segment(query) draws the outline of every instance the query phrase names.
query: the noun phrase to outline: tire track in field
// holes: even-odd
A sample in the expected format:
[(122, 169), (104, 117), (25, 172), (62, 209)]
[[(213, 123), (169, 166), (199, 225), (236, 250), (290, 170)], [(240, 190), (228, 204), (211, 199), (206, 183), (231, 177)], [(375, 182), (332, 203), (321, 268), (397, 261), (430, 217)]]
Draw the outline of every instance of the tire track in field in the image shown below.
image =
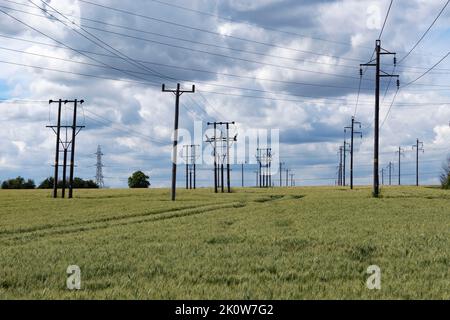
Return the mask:
[(89, 224), (89, 225), (75, 227), (71, 226), (60, 227), (49, 230), (43, 230), (27, 232), (23, 232), (19, 234), (15, 234), (8, 237), (3, 237), (1, 241), (10, 242), (10, 245), (27, 242), (48, 236), (53, 236), (70, 234), (101, 229), (105, 229), (118, 226), (123, 226), (164, 220), (177, 218), (211, 212), (222, 209), (233, 208), (241, 208), (246, 206), (246, 204), (242, 202), (234, 202), (227, 204), (219, 204), (200, 206), (193, 208), (177, 210), (173, 210), (150, 215), (117, 220), (111, 220), (104, 223)]
[(28, 233), (38, 231), (51, 230), (51, 229), (67, 227), (75, 226), (79, 226), (92, 223), (99, 223), (132, 218), (144, 216), (147, 216), (160, 214), (174, 212), (182, 210), (199, 208), (211, 205), (210, 204), (206, 205), (196, 206), (192, 206), (177, 207), (169, 209), (160, 209), (152, 211), (146, 211), (141, 213), (127, 214), (115, 215), (97, 219), (87, 220), (80, 222), (74, 222), (59, 224), (46, 224), (38, 226), (26, 228), (21, 228), (13, 230), (6, 230), (0, 231), (0, 237), (4, 235), (14, 235), (22, 233)]

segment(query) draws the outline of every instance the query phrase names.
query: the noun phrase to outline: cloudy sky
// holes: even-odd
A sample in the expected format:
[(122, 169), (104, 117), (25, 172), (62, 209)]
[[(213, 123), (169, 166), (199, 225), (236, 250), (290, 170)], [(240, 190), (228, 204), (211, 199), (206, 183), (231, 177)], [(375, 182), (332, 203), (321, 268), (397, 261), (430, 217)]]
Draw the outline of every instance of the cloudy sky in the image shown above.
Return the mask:
[[(371, 59), (390, 1), (228, 0), (148, 0), (134, 1), (102, 0), (96, 1), (66, 0), (50, 1), (0, 0), (0, 181), (19, 175), (39, 181), (52, 174), (55, 142), (55, 134), (45, 126), (55, 123), (56, 104), (49, 106), (48, 99), (85, 99), (78, 122), (86, 126), (77, 137), (76, 176), (94, 179), (97, 144), (102, 146), (106, 186), (125, 188), (129, 174), (138, 168), (151, 175), (152, 187), (169, 186), (171, 163), (170, 159), (174, 109), (174, 95), (160, 92), (162, 83), (173, 89), (178, 81), (187, 89), (195, 83), (196, 93), (181, 96), (180, 127), (193, 133), (194, 121), (202, 121), (204, 130), (208, 121), (236, 121), (233, 131), (241, 133), (248, 129), (280, 130), (280, 142), (277, 155), (295, 173), (296, 185), (331, 185), (335, 183), (338, 161), (338, 149), (345, 139), (344, 130), (354, 115), (361, 124), (362, 139), (355, 137), (355, 183), (370, 184), (373, 150), (374, 68), (366, 68), (360, 82), (359, 65)], [(395, 79), (383, 78), (381, 84), (381, 168), (399, 160), (395, 152), (400, 145), (405, 152), (402, 158), (403, 183), (414, 183), (415, 157), (412, 147), (418, 137), (424, 144), (425, 152), (420, 154), (422, 183), (437, 183), (440, 169), (450, 150), (450, 57), (441, 61), (432, 71), (422, 75), (450, 51), (450, 4), (420, 42), (419, 40), (448, 1), (442, 0), (394, 0), (381, 38), (383, 49), (397, 53), (398, 66), (394, 68), (392, 55), (382, 55), (382, 71), (400, 74), (400, 89), (397, 93)], [(212, 185), (212, 173), (208, 164), (199, 167), (199, 185)], [(245, 165), (245, 184), (254, 186), (256, 165)], [(240, 166), (233, 166), (233, 184), (240, 185)], [(63, 123), (70, 122), (71, 106), (63, 107)], [(179, 174), (179, 184), (184, 184), (182, 170)]]

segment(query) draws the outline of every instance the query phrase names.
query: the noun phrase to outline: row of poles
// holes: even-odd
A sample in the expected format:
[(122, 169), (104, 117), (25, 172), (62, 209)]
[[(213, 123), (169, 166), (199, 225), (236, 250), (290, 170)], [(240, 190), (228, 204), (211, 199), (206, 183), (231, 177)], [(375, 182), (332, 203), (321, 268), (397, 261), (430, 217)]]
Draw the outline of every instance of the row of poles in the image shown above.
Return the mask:
[(183, 152), (183, 156), (185, 160), (185, 173), (186, 185), (186, 189), (196, 189), (196, 160), (198, 157), (198, 153), (197, 151), (200, 146), (198, 145), (191, 144), (187, 145), (182, 146), (184, 147), (185, 152)]
[[(272, 160), (273, 156), (272, 152), (272, 148), (261, 148), (257, 147), (256, 157), (258, 165), (258, 169), (259, 170), (255, 171), (256, 175), (256, 186), (261, 188), (274, 186), (274, 183), (272, 181), (273, 174), (272, 173)], [(294, 178), (295, 174), (291, 169), (285, 168), (285, 163), (280, 161), (278, 171), (279, 169), (279, 187), (283, 186), (282, 177), (284, 171), (286, 174), (286, 180), (285, 178), (286, 187), (291, 186), (295, 186), (295, 182)]]
[(359, 135), (362, 139), (362, 132), (355, 129), (357, 128), (361, 129), (361, 123), (355, 120), (355, 117), (351, 117), (351, 125), (344, 127), (344, 133), (346, 134), (350, 131), (350, 145), (345, 138), (343, 145), (339, 147), (339, 156), (340, 160), (339, 164), (338, 183), (339, 186), (346, 186), (346, 159), (347, 153), (350, 153), (350, 188), (353, 189), (354, 173), (354, 139), (355, 135)]
[[(350, 186), (353, 190), (353, 140), (350, 145), (344, 140), (344, 145), (339, 147), (339, 156), (338, 177), (337, 184), (340, 186), (346, 186), (346, 154), (349, 150), (345, 146), (350, 146), (351, 161), (350, 166)], [(419, 153), (424, 151), (423, 142), (416, 138), (416, 144), (412, 145), (412, 150), (415, 150), (416, 178), (415, 184), (419, 187)], [(381, 184), (384, 185), (384, 181), (385, 173), (388, 174), (389, 180), (389, 185), (392, 185), (392, 176), (394, 165), (394, 163), (390, 161), (388, 165), (380, 170), (381, 176)], [(398, 157), (398, 185), (401, 185), (401, 159), (405, 152), (405, 149), (400, 146), (396, 152), (395, 152)]]
[[(225, 190), (224, 182), (225, 178), (224, 172), (225, 166), (226, 163), (226, 176), (227, 192), (231, 194), (231, 177), (230, 154), (230, 147), (232, 143), (237, 141), (237, 135), (230, 137), (230, 125), (234, 125), (236, 123), (232, 121), (233, 122), (208, 122), (207, 126), (213, 126), (213, 136), (211, 137), (206, 136), (206, 142), (210, 143), (213, 147), (214, 167), (214, 192), (218, 193), (219, 187), (223, 194)], [(220, 133), (218, 136), (218, 129)], [(225, 133), (222, 131), (225, 130)]]

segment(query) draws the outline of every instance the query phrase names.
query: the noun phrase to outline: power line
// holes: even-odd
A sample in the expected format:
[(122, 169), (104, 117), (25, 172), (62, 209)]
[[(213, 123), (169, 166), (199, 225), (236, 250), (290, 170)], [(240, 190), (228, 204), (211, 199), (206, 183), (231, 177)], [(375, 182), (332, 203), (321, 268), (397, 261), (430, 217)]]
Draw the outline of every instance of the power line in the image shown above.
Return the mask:
[[(120, 28), (124, 28), (128, 30), (133, 30), (139, 32), (147, 33), (165, 37), (173, 38), (174, 37), (159, 34), (151, 32), (144, 30), (131, 28), (126, 26), (117, 25), (98, 20), (82, 17), (65, 14), (65, 16), (72, 17), (80, 19), (94, 22), (106, 25), (113, 26)], [(320, 55), (343, 60), (356, 61), (362, 61), (362, 60), (354, 58), (353, 59), (347, 58), (341, 56), (337, 56), (324, 54), (320, 54), (316, 52), (310, 51), (299, 51), (311, 54)], [(50, 17), (29, 12), (9, 7), (1, 6), (0, 7), (11, 10), (35, 16), (50, 19), (52, 18)], [(2, 0), (4, 1), (18, 5), (27, 7), (37, 9), (36, 7), (30, 5), (19, 3), (15, 1), (9, 0)], [(312, 63), (316, 63), (323, 64), (327, 65), (328, 63), (311, 60), (296, 60), (299, 61), (308, 61)], [(333, 64), (328, 64), (330, 65), (347, 67), (352, 68), (357, 68), (351, 65)], [(191, 42), (196, 43), (196, 40), (189, 40), (178, 38), (178, 40)], [(404, 66), (404, 68), (415, 69), (424, 69), (419, 67), (414, 67)], [(291, 59), (286, 57), (276, 56), (272, 57)], [(56, 12), (58, 11), (47, 10), (47, 8), (45, 12)], [(267, 55), (255, 52), (247, 52), (250, 53), (265, 55)], [(211, 44), (201, 43), (207, 45), (215, 46), (217, 45)], [(450, 69), (439, 69), (442, 70), (450, 71)], [(225, 49), (230, 49), (230, 47), (222, 47)], [(298, 50), (300, 49), (286, 48), (293, 50)], [(268, 43), (264, 43), (268, 45), (273, 45)], [(42, 10), (41, 8), (38, 9)], [(219, 35), (223, 36), (222, 34)]]
[[(249, 42), (266, 46), (278, 48), (297, 52), (308, 53), (318, 55), (326, 55), (321, 53), (307, 51), (289, 47), (285, 47), (265, 42), (243, 38), (227, 34), (224, 34), (217, 32), (205, 29), (190, 26), (157, 18), (132, 12), (126, 10), (113, 7), (84, 0), (78, 0), (81, 2), (113, 11), (122, 13), (138, 17), (145, 19), (159, 22), (172, 25), (183, 28), (202, 32), (210, 34), (221, 37), (226, 37), (242, 41)], [(343, 58), (343, 60), (347, 60), (360, 61), (359, 59)]]
[[(178, 66), (151, 61), (145, 60), (132, 59), (138, 62), (182, 70), (211, 74), (215, 75), (239, 78), (252, 80), (265, 81), (278, 83), (300, 85), (304, 86), (325, 87), (329, 88), (350, 89), (356, 89), (356, 87), (344, 86), (322, 84), (312, 83), (293, 81), (288, 81), (277, 79), (264, 78), (249, 76), (226, 73), (194, 68), (190, 68), (182, 66)], [(47, 46), (69, 50), (66, 47), (41, 42), (32, 40), (9, 36), (0, 34), (0, 37), (37, 44)], [(105, 57), (112, 58), (118, 58), (117, 56), (94, 52), (80, 49), (76, 49), (82, 52)], [(371, 90), (373, 89), (367, 88), (361, 88), (361, 90)], [(20, 50), (16, 50), (19, 52), (30, 53)], [(3, 48), (5, 50), (13, 50), (15, 49)]]
[(309, 73), (318, 74), (343, 78), (352, 79), (359, 79), (353, 76), (342, 74), (333, 73), (321, 71), (317, 71), (306, 69), (275, 64), (273, 63), (265, 62), (243, 58), (212, 52), (204, 50), (191, 48), (187, 47), (163, 42), (149, 39), (121, 33), (107, 30), (99, 28), (89, 27), (90, 28), (99, 31), (120, 36), (161, 45), (200, 53), (216, 56), (223, 58), (235, 60), (244, 62), (248, 62), (282, 69), (299, 71)]
[(112, 66), (97, 59), (93, 58), (86, 54), (73, 48), (54, 38), (37, 29), (23, 21), (15, 17), (1, 9), (0, 10), (0, 11), (14, 20), (22, 24), (36, 32), (52, 40), (57, 43), (66, 47), (69, 49), (74, 51), (84, 56), (89, 59), (94, 61), (100, 63), (105, 66), (115, 70), (119, 70), (119, 69)]
[(378, 37), (378, 39), (381, 39), (383, 32), (385, 28), (386, 23), (389, 16), (390, 11), (393, 3), (393, 0), (391, 0), (385, 17), (380, 33)]
[(425, 37), (431, 29), (442, 14), (448, 5), (450, 1), (450, 0), (448, 0), (438, 14), (431, 24), (419, 39), (407, 53), (400, 59), (399, 64), (403, 62), (415, 49)]
[[(205, 82), (200, 81), (198, 82), (203, 83), (208, 86), (215, 86), (249, 91), (253, 91), (263, 93), (276, 94), (280, 95), (295, 96), (307, 98), (320, 99), (332, 100), (336, 100), (336, 98), (317, 97), (287, 93), (276, 92), (264, 90), (250, 88), (246, 88), (226, 85), (218, 84), (213, 84)], [(38, 56), (47, 58), (51, 59), (55, 59), (65, 61), (97, 67), (106, 68), (110, 68), (109, 66), (105, 66), (99, 65), (67, 59), (55, 57), (34, 53), (27, 52), (25, 51), (12, 49), (8, 48), (0, 47), (0, 49), (18, 52), (25, 54)], [(150, 75), (147, 73), (139, 72), (113, 67), (114, 70), (123, 72), (129, 74), (139, 74)], [(345, 99), (337, 99), (340, 100), (347, 100)], [(190, 79), (185, 81), (191, 81)]]
[[(202, 42), (190, 39), (182, 38), (149, 31), (110, 23), (94, 19), (70, 15), (66, 15), (66, 16), (88, 21), (108, 26), (124, 29), (130, 31), (134, 31), (170, 39), (184, 42), (193, 43), (216, 48), (262, 56), (299, 62), (307, 62), (317, 64), (335, 66), (346, 68), (354, 69), (355, 65), (349, 65), (334, 63), (329, 63), (306, 59), (299, 59), (264, 53), (235, 48), (228, 46), (222, 46), (214, 44)], [(0, 7), (38, 17), (49, 19), (48, 16), (36, 14), (29, 12), (13, 8), (2, 6)], [(87, 25), (83, 25), (82, 27), (114, 34), (114, 31), (102, 29)], [(330, 57), (337, 59), (341, 59), (343, 57), (327, 55)], [(143, 38), (138, 38), (141, 40), (146, 41), (152, 41), (154, 40)], [(46, 10), (46, 12), (55, 12), (57, 11)], [(32, 6), (26, 5), (22, 5), (36, 9)], [(123, 33), (119, 35), (126, 36)]]
[(426, 75), (431, 71), (437, 66), (441, 63), (450, 55), (450, 51), (449, 51), (437, 62), (431, 67), (423, 73), (418, 77), (404, 85), (403, 88), (408, 86), (414, 83), (419, 80)]
[[(110, 80), (114, 81), (130, 83), (147, 85), (155, 87), (159, 87), (161, 85), (159, 83), (148, 81), (150, 80), (142, 81), (121, 79), (115, 78), (75, 72), (51, 68), (32, 65), (0, 60), (0, 63), (8, 64), (23, 67), (32, 68), (49, 71), (80, 76), (105, 80)], [(205, 90), (197, 90), (200, 92), (218, 95), (222, 95), (240, 98), (258, 99), (265, 100), (275, 101), (294, 102), (303, 103), (306, 102), (302, 100), (290, 99), (276, 98), (272, 97), (258, 96), (243, 94), (237, 94), (224, 92), (220, 92)], [(402, 103), (397, 105), (406, 106), (417, 106), (424, 105), (422, 106), (439, 105), (446, 105), (450, 104), (450, 102), (429, 102), (427, 103)], [(327, 102), (327, 105), (342, 105), (341, 101), (337, 103)], [(366, 105), (372, 105), (368, 102), (363, 104)], [(320, 100), (326, 98), (314, 98)], [(361, 102), (358, 104), (362, 104)]]
[[(164, 5), (196, 13), (208, 16), (227, 21), (239, 23), (244, 24), (251, 26), (255, 26), (263, 29), (280, 33), (287, 34), (304, 38), (332, 43), (339, 44), (347, 46), (352, 46), (351, 42), (343, 42), (339, 41), (320, 38), (305, 35), (290, 31), (283, 30), (262, 26), (245, 21), (231, 18), (225, 17), (215, 14), (203, 11), (193, 9), (178, 5), (157, 0), (150, 0), (150, 1)], [(369, 47), (360, 46), (364, 48), (368, 48)]]
[[(71, 28), (65, 23), (51, 14), (47, 12), (45, 12), (55, 19), (81, 36), (86, 39), (105, 50), (126, 61), (130, 63), (136, 67), (136, 62), (131, 59), (126, 55), (117, 50), (108, 44), (89, 32), (85, 30), (81, 27), (82, 30), (96, 39), (107, 46), (107, 48), (101, 45), (96, 41), (79, 32), (78, 30)], [(0, 9), (0, 11), (4, 13), (20, 23), (25, 25), (33, 30), (50, 39), (70, 49), (75, 51), (92, 60), (100, 63), (105, 66), (140, 79), (145, 79), (137, 76), (132, 73), (109, 65), (97, 59), (93, 58), (88, 55), (69, 46), (51, 37), (35, 28)], [(142, 67), (147, 70), (157, 75), (159, 74), (162, 77), (170, 79), (170, 78), (142, 64), (137, 63), (137, 65)], [(41, 0), (45, 4), (51, 8), (66, 19), (73, 24), (77, 25), (48, 4)], [(45, 10), (41, 8), (32, 1), (30, 0), (31, 3), (39, 9), (45, 11)], [(115, 51), (107, 49), (110, 48)], [(175, 81), (177, 79), (171, 78)]]
[[(431, 24), (419, 39), (407, 53), (406, 55), (401, 58), (398, 64), (401, 64), (414, 50), (425, 37), (439, 18), (447, 6), (449, 4), (450, 0), (448, 0), (444, 6), (436, 17)], [(430, 72), (446, 58), (450, 53), (449, 52), (438, 62), (433, 66), (427, 70), (414, 80), (401, 87), (403, 89), (414, 83)], [(385, 117), (381, 124), (380, 128), (383, 126), (389, 115), (393, 106), (399, 90), (398, 88), (392, 100)], [(389, 89), (391, 81), (390, 77), (388, 85), (385, 92), (385, 98)], [(395, 72), (396, 64), (393, 69), (393, 73)], [(384, 102), (384, 97), (383, 100)]]
[[(180, 80), (178, 79), (164, 75), (163, 74), (148, 67), (141, 63), (137, 62), (125, 54), (109, 45), (109, 44), (105, 42), (96, 36), (89, 32), (84, 29), (83, 26), (78, 25), (79, 28), (80, 28), (86, 33), (93, 37), (97, 40), (106, 45), (107, 47), (112, 49), (116, 53), (112, 53), (116, 55), (117, 55), (116, 52), (127, 59), (124, 59), (133, 65), (137, 65), (153, 73), (160, 75), (162, 79), (176, 80)], [(43, 0), (40, 1), (45, 5), (49, 7), (65, 18), (66, 20), (70, 21), (66, 16), (54, 8)], [(30, 2), (45, 12), (42, 8), (39, 7), (30, 0), (29, 0)], [(92, 42), (93, 42), (98, 45), (98, 43), (86, 37), (84, 38), (86, 38)], [(76, 33), (80, 34), (77, 30), (73, 29)], [(73, 22), (71, 23), (77, 25), (76, 23)], [(103, 46), (99, 46), (101, 47), (105, 49)], [(106, 49), (106, 50), (110, 52), (110, 51)], [(207, 99), (203, 97), (205, 100)], [(63, 21), (58, 20), (61, 22)], [(65, 25), (67, 24), (62, 23)]]
[(411, 85), (422, 78), (448, 57), (450, 54), (450, 52), (449, 52), (445, 55), (436, 63), (426, 71), (418, 77), (415, 79), (409, 82), (405, 85), (397, 89), (395, 94), (390, 105), (385, 117), (382, 123), (380, 128), (383, 126), (389, 115), (393, 106), (398, 93), (400, 89), (402, 89)]
[(387, 119), (388, 118), (395, 101), (396, 98), (398, 94), (399, 90), (400, 89), (397, 89), (394, 95), (387, 112), (380, 126), (380, 130), (383, 127)]
[[(283, 95), (300, 97), (316, 99), (336, 100), (340, 100), (347, 101), (346, 99), (330, 98), (319, 96), (312, 96), (302, 95), (291, 93), (276, 92), (272, 91), (250, 88), (240, 87), (221, 84), (212, 83), (201, 81), (196, 81), (208, 86), (225, 87), (223, 88), (234, 89), (264, 93)], [(71, 59), (67, 59), (30, 52), (22, 50), (11, 49), (11, 48), (0, 47), (0, 50), (4, 50), (16, 52), (28, 55), (32, 55), (46, 58), (59, 60), (74, 63), (86, 65), (95, 67), (104, 68), (110, 68), (102, 65), (95, 64), (79, 61), (75, 61)], [(148, 75), (153, 76), (153, 75), (148, 73), (136, 71), (128, 70), (120, 68), (114, 68), (114, 70), (134, 74)], [(195, 81), (190, 79), (180, 79), (186, 81)], [(160, 75), (156, 77), (161, 78)]]

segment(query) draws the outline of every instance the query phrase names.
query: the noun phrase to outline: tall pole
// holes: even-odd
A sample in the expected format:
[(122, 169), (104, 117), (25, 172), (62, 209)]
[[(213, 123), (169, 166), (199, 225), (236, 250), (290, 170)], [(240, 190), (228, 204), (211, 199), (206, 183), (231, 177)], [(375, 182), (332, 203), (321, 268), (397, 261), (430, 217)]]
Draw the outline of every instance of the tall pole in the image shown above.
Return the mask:
[(270, 187), (271, 186), (271, 182), (270, 163), (270, 151), (268, 148), (266, 151), (266, 187)]
[(241, 184), (243, 188), (244, 186), (244, 163), (241, 163)]
[(391, 176), (392, 166), (392, 162), (389, 162), (389, 185), (391, 185)]
[[(351, 125), (344, 128), (344, 132), (346, 133), (349, 129), (351, 134), (350, 153), (350, 188), (353, 189), (354, 183), (353, 184), (354, 170), (354, 136), (355, 134), (359, 134), (362, 139), (362, 132), (360, 131), (355, 131), (355, 125), (359, 125), (359, 128), (361, 128), (361, 123), (356, 121), (354, 117), (352, 117), (351, 120)], [(345, 140), (344, 142), (344, 149), (345, 147)], [(344, 153), (344, 158), (345, 156), (345, 151)]]
[(178, 83), (176, 90), (165, 90), (165, 84), (162, 84), (162, 92), (171, 92), (176, 96), (175, 105), (174, 133), (173, 147), (172, 156), (172, 173), (171, 194), (171, 198), (174, 202), (176, 198), (176, 184), (177, 162), (177, 157), (178, 135), (179, 109), (179, 104), (180, 96), (184, 93), (195, 93), (195, 85), (192, 85), (192, 89), (188, 91), (180, 90), (180, 83)]
[(286, 168), (285, 171), (286, 169), (286, 187), (288, 187), (288, 182), (289, 172), (290, 170)]
[(182, 147), (185, 147), (186, 151), (186, 155), (185, 158), (186, 156), (185, 172), (186, 188), (187, 190), (188, 188), (188, 174), (189, 168), (188, 170), (189, 164), (189, 152), (188, 148), (189, 149), (187, 145), (186, 145)]
[(281, 161), (279, 164), (279, 182), (281, 188), (282, 186), (282, 167), (283, 163)]
[(398, 167), (398, 185), (401, 185), (401, 147), (399, 147), (399, 151), (398, 154), (399, 152)]
[(381, 41), (377, 39), (376, 44), (376, 72), (375, 95), (375, 106), (374, 141), (374, 162), (373, 175), (374, 173), (373, 182), (373, 196), (378, 198), (379, 194), (379, 115), (380, 81), (380, 61), (381, 45)]
[(419, 186), (419, 139), (417, 139), (416, 142), (416, 186)]
[(351, 122), (351, 148), (350, 153), (351, 153), (350, 172), (350, 186), (352, 190), (353, 188), (353, 175), (354, 151), (354, 121), (355, 121), (354, 117), (352, 117)]
[[(62, 100), (62, 99), (59, 99), (58, 104), (57, 126), (56, 137), (56, 144), (55, 165), (54, 176), (53, 197), (57, 199), (57, 186), (58, 182), (59, 162), (59, 156), (60, 150), (59, 152), (60, 140), (61, 116)], [(49, 102), (50, 104), (54, 101), (50, 100)]]
[(67, 158), (67, 148), (64, 148), (63, 155), (63, 179), (62, 194), (62, 198), (65, 198), (66, 181), (66, 176)]
[(224, 165), (222, 160), (221, 165), (221, 192), (224, 193)]
[(262, 163), (261, 154), (261, 150), (259, 147), (257, 150), (258, 155), (259, 169), (259, 187), (262, 187)]
[(343, 147), (341, 147), (343, 146), (339, 147), (339, 158), (340, 156), (339, 166), (338, 183), (339, 186), (342, 186), (342, 163), (343, 157), (342, 155), (343, 151)]
[(74, 101), (73, 119), (72, 130), (71, 152), (70, 166), (69, 181), (69, 193), (68, 198), (72, 198), (73, 196), (73, 189), (74, 173), (75, 151), (75, 143), (77, 131), (77, 107), (78, 101), (81, 105), (84, 101), (83, 100), (79, 101), (76, 98)]
[(171, 196), (172, 201), (175, 201), (176, 197), (176, 182), (177, 160), (177, 154), (178, 136), (178, 132), (179, 112), (179, 108), (180, 88), (180, 84), (178, 83), (177, 85), (175, 107), (174, 129), (173, 153), (172, 173), (172, 177)]
[(217, 125), (218, 124), (214, 123), (214, 147), (213, 145), (214, 153), (214, 168), (215, 186), (215, 193), (218, 193), (218, 177), (217, 158), (217, 148), (216, 133)]
[(342, 173), (343, 179), (343, 186), (346, 186), (346, 154), (347, 150), (346, 149), (346, 145), (347, 143), (345, 139), (344, 138), (343, 153), (343, 175)]
[[(262, 165), (261, 163), (262, 179), (262, 187), (265, 187), (266, 186), (265, 177), (266, 179), (265, 172), (265, 160), (264, 156), (265, 158), (263, 151), (265, 150), (260, 150), (261, 152), (261, 161)], [(264, 158), (264, 162), (263, 160)]]
[(193, 153), (193, 178), (194, 182), (193, 183), (193, 188), (196, 189), (196, 146), (194, 146)]
[(102, 169), (103, 167), (102, 158), (103, 154), (101, 150), (101, 146), (99, 145), (98, 144), (97, 151), (95, 154), (97, 159), (96, 166), (96, 184), (97, 184), (99, 188), (104, 188), (104, 178)]
[(227, 192), (230, 193), (231, 191), (230, 171), (230, 157), (229, 153), (230, 149), (229, 144), (229, 124), (227, 121), (226, 126), (226, 135), (227, 143), (226, 141), (227, 151), (227, 156), (226, 154), (227, 162)]
[(384, 185), (384, 170), (386, 169), (382, 168), (381, 172), (382, 180), (381, 184)]
[(401, 147), (402, 146), (399, 146), (399, 150), (397, 151), (398, 155), (398, 184), (400, 187), (401, 183), (401, 156), (403, 151)]
[[(374, 66), (376, 70), (375, 75), (375, 104), (374, 127), (374, 141), (373, 182), (373, 196), (378, 198), (379, 194), (379, 114), (380, 92), (380, 77), (398, 77), (398, 75), (392, 75), (385, 72), (381, 73), (380, 67), (381, 63), (380, 55), (396, 55), (393, 53), (381, 48), (381, 40), (377, 38), (375, 49), (376, 56), (375, 61), (373, 60), (366, 64), (360, 64), (360, 66)], [(394, 56), (394, 66), (396, 63), (396, 59)], [(362, 77), (362, 69), (360, 69), (360, 74)], [(399, 81), (397, 81), (397, 88), (399, 85)]]
[(272, 159), (271, 148), (268, 151), (268, 187), (272, 187), (272, 176), (271, 159)]
[(424, 151), (423, 146), (423, 142), (419, 141), (419, 139), (416, 139), (416, 144), (413, 146), (413, 150), (415, 147), (416, 151), (416, 186), (419, 186), (419, 151)]

